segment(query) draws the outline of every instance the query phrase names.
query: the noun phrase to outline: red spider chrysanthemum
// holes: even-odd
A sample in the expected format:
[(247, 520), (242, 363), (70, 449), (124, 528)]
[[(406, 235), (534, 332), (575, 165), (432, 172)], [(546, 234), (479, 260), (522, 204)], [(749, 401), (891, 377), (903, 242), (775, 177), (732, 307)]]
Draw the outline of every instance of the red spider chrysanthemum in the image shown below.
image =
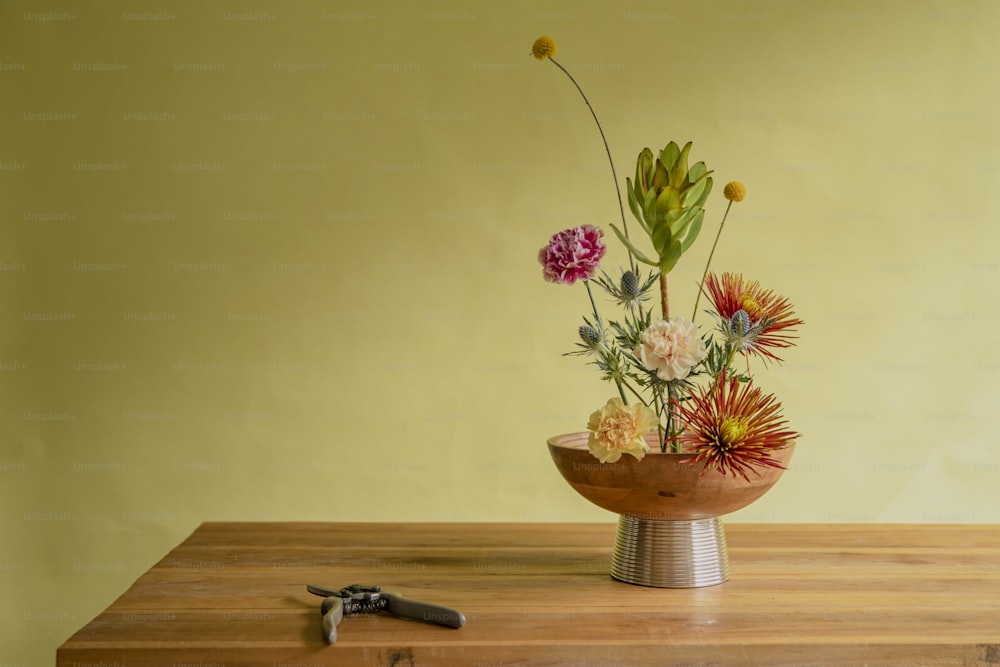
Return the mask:
[(735, 375), (728, 379), (724, 374), (708, 388), (703, 387), (693, 391), (688, 401), (674, 403), (676, 414), (686, 427), (678, 439), (684, 450), (693, 454), (692, 463), (704, 461), (707, 469), (712, 467), (724, 474), (739, 475), (749, 482), (749, 473), (759, 474), (758, 467), (784, 468), (771, 455), (773, 451), (789, 445), (799, 434), (786, 428), (787, 424), (781, 413), (781, 405), (773, 395), (766, 395), (750, 382), (741, 383)]
[(744, 311), (749, 318), (751, 327), (759, 330), (739, 348), (743, 354), (754, 354), (765, 360), (783, 361), (768, 348), (786, 348), (794, 345), (794, 327), (804, 323), (794, 315), (793, 309), (788, 299), (761, 287), (758, 281), (745, 281), (741, 274), (724, 273), (719, 276), (711, 272), (705, 280), (706, 291), (720, 317), (729, 322), (737, 311)]

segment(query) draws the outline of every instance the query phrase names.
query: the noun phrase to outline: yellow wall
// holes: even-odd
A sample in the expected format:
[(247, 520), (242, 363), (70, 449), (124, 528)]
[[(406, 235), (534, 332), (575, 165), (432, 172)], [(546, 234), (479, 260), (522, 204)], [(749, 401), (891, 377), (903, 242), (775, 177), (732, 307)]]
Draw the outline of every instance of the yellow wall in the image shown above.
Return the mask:
[[(611, 223), (619, 213), (597, 132), (574, 88), (552, 65), (527, 56), (534, 37), (549, 33), (602, 117), (623, 180), (640, 148), (689, 139), (719, 179), (746, 182), (750, 196), (735, 208), (716, 256), (716, 268), (743, 271), (791, 298), (807, 325), (787, 365), (761, 374), (802, 436), (792, 469), (769, 495), (731, 520), (799, 522), (1000, 522), (1000, 458), (990, 411), (997, 402), (998, 248), (1000, 5), (992, 0), (625, 2), (165, 2), (13, 2), (0, 7), (0, 591), (0, 664), (52, 665), (55, 648), (203, 520), (612, 521), (612, 515), (587, 505), (556, 476), (543, 444), (547, 435), (583, 429), (587, 414), (614, 392), (566, 352), (587, 301), (582, 289), (543, 284), (534, 255), (550, 233), (578, 223)], [(722, 207), (720, 191), (710, 203), (706, 235), (671, 277), (678, 310), (686, 313)]]

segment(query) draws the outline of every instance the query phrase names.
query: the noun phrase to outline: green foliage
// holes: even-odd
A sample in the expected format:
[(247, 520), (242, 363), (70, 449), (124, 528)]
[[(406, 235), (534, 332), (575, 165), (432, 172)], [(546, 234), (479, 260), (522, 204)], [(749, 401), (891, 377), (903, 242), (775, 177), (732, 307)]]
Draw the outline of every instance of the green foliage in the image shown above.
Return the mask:
[(674, 142), (670, 142), (655, 159), (650, 148), (644, 148), (637, 158), (635, 180), (626, 179), (629, 208), (648, 236), (658, 259), (654, 261), (644, 254), (613, 225), (613, 230), (637, 260), (657, 268), (665, 274), (672, 270), (684, 252), (689, 249), (700, 232), (704, 216), (703, 206), (711, 191), (713, 183), (710, 172), (702, 161), (688, 167), (692, 143), (688, 142), (682, 149)]

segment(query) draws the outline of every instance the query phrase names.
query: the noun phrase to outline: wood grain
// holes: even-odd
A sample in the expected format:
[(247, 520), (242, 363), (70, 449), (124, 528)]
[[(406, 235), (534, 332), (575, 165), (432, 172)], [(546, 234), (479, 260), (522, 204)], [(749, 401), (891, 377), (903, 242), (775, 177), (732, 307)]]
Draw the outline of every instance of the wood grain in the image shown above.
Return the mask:
[[(727, 525), (733, 580), (720, 586), (681, 590), (644, 588), (615, 582), (609, 576), (614, 524), (440, 524), (206, 523), (153, 567), (104, 612), (58, 649), (57, 666), (87, 665), (272, 667), (457, 665), (478, 667), (568, 665), (593, 667), (615, 665), (1000, 665), (1000, 529), (990, 526), (874, 525)], [(358, 582), (378, 585), (411, 598), (457, 608), (467, 616), (467, 625), (459, 631), (388, 616), (349, 617), (340, 625), (337, 645), (325, 646), (320, 632), (319, 598), (305, 591), (307, 582), (339, 587)]]

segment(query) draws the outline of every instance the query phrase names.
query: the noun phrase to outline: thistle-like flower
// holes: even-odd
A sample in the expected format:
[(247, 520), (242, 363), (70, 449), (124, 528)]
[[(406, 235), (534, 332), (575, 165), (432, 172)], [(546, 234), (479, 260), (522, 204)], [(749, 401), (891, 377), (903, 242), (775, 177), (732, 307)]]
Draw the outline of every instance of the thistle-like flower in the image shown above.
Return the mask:
[(735, 312), (730, 319), (727, 324), (730, 333), (730, 337), (738, 337), (745, 336), (751, 330), (752, 326), (749, 316), (746, 311), (741, 309)]
[(692, 462), (705, 462), (707, 468), (713, 468), (724, 474), (738, 475), (749, 481), (749, 473), (759, 474), (759, 467), (784, 468), (772, 456), (773, 451), (790, 445), (799, 434), (786, 428), (787, 423), (781, 413), (781, 405), (773, 395), (766, 395), (751, 382), (741, 383), (737, 376), (727, 378), (723, 373), (714, 384), (694, 390), (687, 402), (674, 401), (675, 413), (686, 428), (677, 439), (682, 447), (693, 454)]
[(594, 351), (599, 347), (602, 340), (602, 335), (595, 327), (588, 325), (581, 325), (578, 329), (579, 336), (583, 343), (589, 350)]
[[(711, 272), (705, 280), (705, 288), (720, 319), (720, 329), (727, 338), (738, 344), (740, 353), (756, 355), (764, 360), (782, 361), (770, 348), (790, 348), (794, 343), (794, 327), (804, 322), (793, 315), (793, 308), (788, 300), (770, 290), (764, 290), (757, 281), (745, 282), (741, 274), (724, 273), (719, 276)], [(733, 319), (735, 315), (742, 322), (744, 317), (736, 314), (743, 310), (751, 326), (744, 328), (737, 340), (733, 340)]]
[(738, 351), (748, 350), (756, 341), (758, 336), (773, 322), (766, 318), (753, 322), (745, 310), (740, 310), (735, 312), (728, 320), (720, 319), (720, 329), (725, 336), (729, 344)]
[(614, 299), (618, 305), (628, 308), (639, 305), (650, 297), (649, 291), (658, 279), (657, 273), (652, 273), (645, 277), (631, 269), (622, 272), (621, 277), (616, 281), (605, 272), (596, 280), (597, 284)]

